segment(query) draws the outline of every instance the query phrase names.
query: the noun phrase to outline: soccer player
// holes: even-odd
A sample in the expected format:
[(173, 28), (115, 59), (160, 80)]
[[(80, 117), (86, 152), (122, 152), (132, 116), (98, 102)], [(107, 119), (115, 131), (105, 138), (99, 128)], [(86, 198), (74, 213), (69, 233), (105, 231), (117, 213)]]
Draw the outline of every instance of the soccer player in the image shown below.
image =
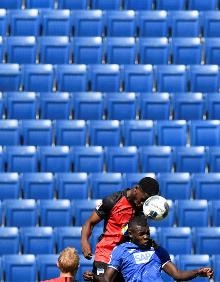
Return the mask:
[[(115, 193), (103, 199), (101, 205), (96, 208), (83, 226), (81, 239), (82, 249), (85, 258), (90, 259), (92, 258), (92, 253), (89, 241), (94, 226), (104, 219), (104, 230), (96, 247), (93, 268), (93, 272), (98, 275), (103, 274), (107, 267), (111, 253), (114, 247), (124, 241), (127, 228), (127, 223), (136, 215), (142, 212), (143, 204), (148, 197), (159, 194), (159, 184), (154, 178), (146, 177), (141, 179), (135, 187), (118, 192)], [(124, 281), (120, 274), (116, 277), (115, 281), (119, 282)]]
[(142, 216), (137, 216), (130, 221), (128, 225), (128, 233), (130, 238), (130, 242), (125, 242), (118, 246), (113, 250), (107, 270), (103, 276), (97, 276), (91, 272), (88, 271), (84, 273), (84, 279), (88, 281), (92, 280), (94, 277), (97, 281), (104, 282), (112, 282), (116, 276), (118, 272), (121, 272), (126, 282), (151, 282), (149, 281), (158, 282), (163, 282), (161, 275), (161, 268), (175, 280), (187, 281), (199, 276), (204, 277), (212, 278), (213, 274), (213, 270), (209, 267), (203, 267), (198, 269), (185, 271), (179, 270), (176, 267), (171, 261), (169, 254), (164, 248), (157, 246), (152, 247), (152, 240), (150, 237), (150, 231), (145, 218)]

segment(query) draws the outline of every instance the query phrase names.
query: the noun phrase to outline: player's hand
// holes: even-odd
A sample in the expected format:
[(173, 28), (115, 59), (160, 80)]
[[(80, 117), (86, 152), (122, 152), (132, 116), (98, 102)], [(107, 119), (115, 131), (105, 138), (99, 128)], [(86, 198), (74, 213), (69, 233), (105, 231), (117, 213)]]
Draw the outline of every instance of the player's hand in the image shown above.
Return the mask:
[(82, 242), (82, 251), (85, 258), (89, 260), (92, 259), (92, 253), (90, 244), (87, 242)]
[(200, 268), (198, 272), (198, 276), (203, 277), (208, 277), (209, 279), (213, 277), (213, 269), (208, 267), (202, 267), (204, 268)]
[(84, 280), (87, 281), (92, 281), (93, 279), (93, 273), (89, 271), (85, 271), (83, 275)]

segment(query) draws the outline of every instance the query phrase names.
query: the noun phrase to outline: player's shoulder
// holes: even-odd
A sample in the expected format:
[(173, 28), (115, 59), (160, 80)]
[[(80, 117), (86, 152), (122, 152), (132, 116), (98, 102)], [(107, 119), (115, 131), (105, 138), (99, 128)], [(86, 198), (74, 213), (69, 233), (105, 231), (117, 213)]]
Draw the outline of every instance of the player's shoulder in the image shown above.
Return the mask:
[(119, 191), (118, 191), (108, 196), (103, 199), (103, 204), (108, 205), (114, 206), (122, 197), (126, 195), (126, 193), (127, 189)]

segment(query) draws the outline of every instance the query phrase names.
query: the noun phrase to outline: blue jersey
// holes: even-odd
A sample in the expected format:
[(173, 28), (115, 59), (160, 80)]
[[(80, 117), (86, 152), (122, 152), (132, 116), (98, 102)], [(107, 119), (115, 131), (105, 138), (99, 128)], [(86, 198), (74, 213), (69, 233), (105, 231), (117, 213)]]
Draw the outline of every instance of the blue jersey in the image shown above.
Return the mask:
[(161, 270), (164, 265), (170, 260), (170, 256), (165, 249), (159, 246), (156, 250), (154, 248), (150, 248), (145, 250), (141, 249), (136, 245), (130, 242), (126, 242), (116, 247), (115, 248), (112, 253), (110, 262), (108, 267), (113, 268), (122, 273), (123, 276), (126, 282), (151, 282), (149, 281), (158, 282), (163, 282), (163, 279), (161, 277)]

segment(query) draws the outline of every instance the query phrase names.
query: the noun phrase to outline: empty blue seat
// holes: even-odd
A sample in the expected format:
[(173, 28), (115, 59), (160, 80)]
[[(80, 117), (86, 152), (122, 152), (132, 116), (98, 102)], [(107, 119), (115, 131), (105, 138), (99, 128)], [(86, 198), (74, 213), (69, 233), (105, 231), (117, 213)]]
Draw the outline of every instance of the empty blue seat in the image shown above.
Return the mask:
[(69, 0), (58, 0), (58, 9), (65, 9), (76, 10), (87, 9), (88, 4), (88, 0), (73, 0), (75, 1)]
[(168, 200), (169, 209), (169, 213), (166, 217), (166, 218), (160, 221), (159, 221), (148, 219), (149, 226), (158, 227), (172, 227), (175, 223), (175, 214), (174, 205), (172, 201)]
[(7, 146), (12, 145), (20, 145), (20, 131), (19, 124), (17, 120), (0, 120), (0, 145), (5, 145)]
[(218, 1), (216, 0), (205, 1), (195, 0), (189, 0), (188, 5), (188, 9), (191, 10), (207, 11), (208, 10), (216, 10), (218, 6)]
[(19, 252), (19, 232), (17, 227), (1, 227), (0, 230), (0, 253), (1, 255), (12, 254), (18, 254)]
[(199, 174), (194, 174), (193, 178), (194, 190), (195, 194), (195, 198), (198, 199), (215, 200), (220, 198), (220, 191), (219, 187), (220, 183), (220, 174), (218, 173), (210, 173), (206, 174), (203, 173)]
[(160, 120), (168, 120), (170, 115), (170, 95), (167, 93), (144, 93), (140, 95), (140, 117), (141, 119)]
[(5, 282), (25, 282), (23, 281), (35, 282), (37, 273), (35, 256), (31, 254), (27, 255), (6, 255), (2, 257), (2, 262), (3, 270), (5, 274)]
[(43, 226), (59, 227), (62, 226), (70, 226), (72, 223), (72, 218), (71, 214), (70, 201), (68, 200), (41, 200), (38, 202), (38, 206), (40, 215), (40, 225)]
[(153, 89), (153, 69), (152, 65), (142, 65), (136, 64), (138, 65), (125, 65), (123, 69), (123, 75), (124, 91), (130, 92), (134, 91), (135, 92), (151, 92)]
[(212, 119), (219, 120), (220, 118), (220, 107), (219, 109), (220, 101), (220, 97), (219, 93), (212, 93), (212, 95), (207, 95), (206, 99), (207, 103), (207, 115), (208, 119)]
[(0, 9), (0, 36), (6, 36), (7, 28), (8, 26), (6, 14), (6, 10), (4, 9)]
[(35, 201), (32, 199), (24, 199), (26, 200), (17, 199), (15, 200), (11, 199), (9, 200), (4, 200), (3, 204), (4, 208), (5, 216), (5, 226), (13, 226), (22, 227), (35, 226), (37, 223), (37, 210)]
[(22, 4), (22, 0), (4, 0), (2, 1), (1, 1), (0, 5), (0, 9), (21, 9)]
[(139, 41), (139, 49), (140, 63), (143, 64), (150, 64), (154, 65), (163, 64), (168, 64), (169, 58), (170, 49), (168, 41), (169, 40), (165, 37), (159, 37), (151, 38), (153, 37), (149, 38), (140, 38)]
[(50, 0), (46, 1), (42, 0), (26, 0), (26, 8), (30, 9), (35, 8), (52, 8), (50, 9), (54, 8), (54, 0)]
[(125, 0), (124, 3), (124, 8), (127, 10), (150, 10), (152, 9), (153, 1), (154, 0)]
[(51, 145), (52, 143), (52, 124), (51, 120), (24, 120), (26, 121), (22, 121), (21, 127), (23, 142), (24, 145), (36, 145), (34, 146)]
[[(211, 222), (213, 227), (214, 226), (219, 227), (220, 225), (220, 201), (218, 200), (214, 200), (212, 201), (211, 201), (209, 206), (210, 210)], [(215, 199), (219, 199), (218, 193), (219, 195), (219, 188), (217, 192), (215, 195)]]
[(24, 227), (20, 229), (21, 238), (22, 250), (23, 255), (24, 254), (35, 254), (33, 255), (42, 254), (50, 254), (54, 253), (55, 244), (55, 240), (52, 227)]
[(84, 272), (89, 269), (92, 269), (93, 261), (93, 259), (91, 260), (86, 259), (83, 255), (78, 256), (80, 257), (80, 265), (79, 270), (78, 270), (76, 275), (76, 279), (80, 281), (80, 279), (82, 279)]
[(216, 64), (220, 65), (220, 39), (218, 38), (207, 38), (206, 37), (204, 46), (205, 50), (205, 63), (208, 64)]
[(94, 172), (102, 172), (103, 168), (104, 160), (103, 150), (101, 146), (96, 146), (84, 147), (79, 146), (74, 148), (72, 153), (73, 155), (74, 172), (85, 172), (89, 173)]
[(5, 101), (3, 101), (3, 96), (1, 92), (0, 95), (0, 119), (2, 119), (3, 114), (5, 106), (5, 102), (4, 104)]
[(157, 177), (160, 187), (160, 192), (165, 198), (173, 200), (188, 199), (190, 199), (192, 192), (192, 184), (191, 177), (189, 173), (160, 173)]
[(109, 37), (111, 38), (106, 38), (105, 43), (106, 62), (110, 64), (135, 64), (137, 52), (136, 44), (135, 39), (134, 37), (125, 37), (127, 38), (121, 37), (112, 37), (114, 38)]
[(55, 232), (57, 247), (57, 251), (60, 252), (66, 248), (67, 247), (72, 247), (76, 249), (78, 253), (78, 254), (82, 253), (81, 242), (81, 227), (76, 227), (76, 226), (74, 227), (59, 227), (55, 228)]
[(90, 181), (91, 190), (92, 194), (92, 198), (97, 199), (103, 198), (111, 194), (119, 191), (123, 189), (122, 175), (119, 173), (95, 173), (91, 174), (89, 179)]
[(219, 161), (220, 153), (220, 148), (218, 147), (210, 147), (207, 153), (207, 157), (209, 166), (209, 171), (212, 172), (220, 172), (220, 165)]
[(123, 177), (124, 187), (131, 187), (136, 186), (141, 179), (145, 177), (150, 177), (156, 179), (156, 177), (154, 173), (127, 173), (123, 174)]
[(220, 253), (220, 228), (218, 227), (196, 227), (194, 231), (195, 251), (196, 254), (207, 254), (211, 255), (218, 254)]
[(156, 0), (156, 9), (159, 10), (183, 10), (185, 9), (186, 1), (187, 0), (179, 0), (175, 1), (171, 0)]
[(199, 146), (195, 147), (191, 146), (192, 147), (176, 147), (175, 152), (175, 157), (176, 171), (179, 172), (188, 172), (192, 173), (201, 172), (205, 172), (206, 162), (205, 149), (203, 146)]
[(215, 255), (213, 256), (212, 257), (212, 265), (213, 269), (215, 269), (214, 277), (215, 281), (218, 281), (220, 278), (220, 273), (219, 271), (220, 267), (219, 269), (220, 263), (220, 255)]
[(107, 36), (111, 36), (114, 37), (119, 36), (124, 37), (135, 36), (136, 34), (136, 25), (135, 12), (132, 10), (126, 10), (122, 11), (107, 11), (106, 14), (106, 19)]
[[(115, 92), (119, 91), (120, 87), (120, 70), (119, 66), (114, 64), (112, 65), (107, 64), (105, 65), (95, 65), (91, 67), (91, 78), (90, 76), (91, 84), (91, 89), (92, 91), (111, 92)], [(0, 91), (1, 89), (1, 79), (0, 81)]]
[(9, 199), (18, 199), (20, 195), (20, 181), (19, 174), (15, 173), (0, 173), (0, 200)]
[[(24, 90), (25, 91), (35, 91), (40, 92), (47, 91), (52, 91), (53, 85), (54, 75), (53, 66), (48, 64), (47, 65), (35, 64), (37, 65), (32, 64), (34, 65), (26, 65), (22, 67), (22, 82)], [(19, 90), (17, 89), (12, 89), (11, 91), (15, 90)]]
[(0, 145), (0, 171), (5, 171), (5, 167), (3, 166), (5, 166), (4, 161), (5, 163), (5, 152), (3, 152), (3, 149)]
[(145, 146), (152, 145), (154, 144), (155, 132), (153, 121), (149, 120), (125, 120), (122, 124), (122, 126), (121, 126), (124, 143), (125, 146)]
[(4, 52), (6, 53), (7, 48), (6, 48), (5, 44), (6, 46), (6, 39), (2, 40), (4, 39), (0, 36), (0, 63), (2, 63), (3, 62)]
[(37, 255), (36, 257), (37, 267), (39, 274), (39, 276), (40, 280), (51, 279), (55, 277), (59, 277), (60, 272), (57, 266), (57, 263), (59, 255), (51, 254), (46, 254), (44, 255)]
[(165, 145), (172, 146), (182, 146), (186, 145), (187, 141), (187, 126), (186, 121), (182, 120), (177, 120), (179, 121), (157, 121), (156, 128), (158, 141), (158, 145), (167, 146)]
[(140, 147), (139, 150), (139, 154), (141, 165), (141, 171), (144, 172), (152, 172), (156, 173), (163, 172), (171, 172), (173, 161), (172, 151), (171, 147), (167, 146), (147, 146), (145, 147)]
[(25, 172), (36, 172), (37, 170), (37, 157), (36, 148), (33, 146), (10, 146), (6, 148), (5, 153), (5, 158), (8, 172), (20, 172), (18, 173)]
[(121, 0), (92, 0), (91, 3), (91, 8), (93, 9), (110, 10), (119, 10), (121, 7)]
[(89, 129), (89, 137), (90, 143), (93, 147), (95, 145), (102, 146), (119, 146), (121, 137), (120, 129), (120, 125), (118, 120), (99, 120), (95, 121), (90, 121), (88, 125)]
[(135, 93), (110, 93), (105, 96), (106, 101), (107, 115), (108, 119), (128, 120), (136, 118), (137, 102)]
[(88, 177), (86, 173), (57, 173), (56, 176), (56, 188), (58, 196), (58, 199), (67, 199), (71, 200), (78, 199), (87, 199), (88, 197), (89, 188), (88, 181)]
[(207, 37), (219, 37), (220, 33), (220, 16), (219, 11), (206, 11), (204, 12), (203, 13), (203, 19), (202, 24), (203, 22), (204, 36)]
[(23, 197), (27, 199), (36, 199), (34, 200), (43, 199), (53, 199), (55, 190), (55, 183), (54, 178), (52, 173), (24, 173), (21, 178), (22, 187), (23, 191)]
[(21, 80), (21, 75), (20, 68), (18, 64), (0, 64), (0, 91), (18, 91), (20, 86)]

